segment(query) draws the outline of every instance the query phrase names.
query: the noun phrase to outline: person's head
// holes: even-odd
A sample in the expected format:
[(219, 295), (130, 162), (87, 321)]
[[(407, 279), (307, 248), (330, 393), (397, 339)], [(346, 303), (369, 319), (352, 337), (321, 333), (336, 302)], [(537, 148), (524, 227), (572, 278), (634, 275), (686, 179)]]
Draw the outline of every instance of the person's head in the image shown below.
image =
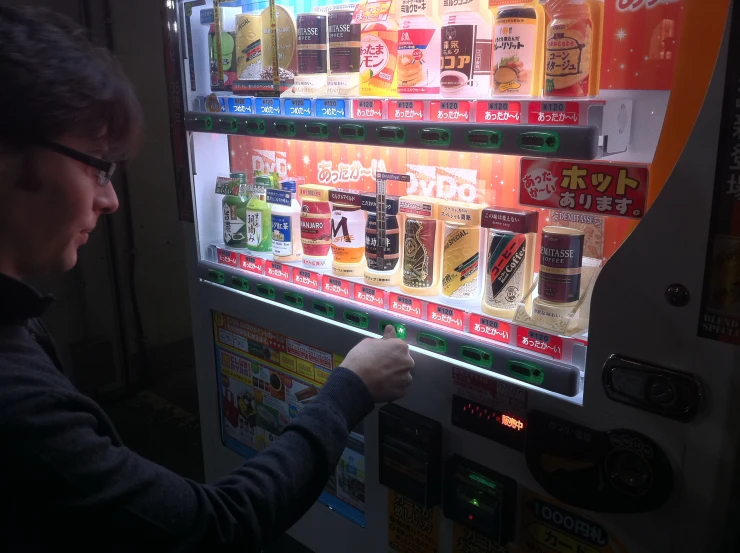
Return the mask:
[(119, 202), (105, 171), (110, 165), (103, 160), (117, 162), (126, 159), (136, 147), (141, 127), (140, 109), (132, 87), (119, 65), (107, 51), (91, 44), (84, 30), (66, 18), (43, 9), (5, 6), (0, 0), (0, 103), (5, 108), (0, 129), (0, 272), (19, 277), (71, 269), (77, 262), (77, 250), (86, 240), (101, 215), (115, 212)]

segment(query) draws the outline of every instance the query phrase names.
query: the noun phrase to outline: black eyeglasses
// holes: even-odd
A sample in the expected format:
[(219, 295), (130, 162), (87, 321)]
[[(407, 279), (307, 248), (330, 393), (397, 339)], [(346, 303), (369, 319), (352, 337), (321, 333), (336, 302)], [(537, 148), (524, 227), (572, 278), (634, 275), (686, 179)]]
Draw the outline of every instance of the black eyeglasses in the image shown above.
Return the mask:
[(45, 140), (41, 140), (38, 144), (45, 148), (58, 153), (94, 168), (99, 171), (98, 178), (98, 183), (101, 187), (107, 185), (111, 180), (116, 168), (116, 163), (111, 161), (89, 155), (57, 143)]

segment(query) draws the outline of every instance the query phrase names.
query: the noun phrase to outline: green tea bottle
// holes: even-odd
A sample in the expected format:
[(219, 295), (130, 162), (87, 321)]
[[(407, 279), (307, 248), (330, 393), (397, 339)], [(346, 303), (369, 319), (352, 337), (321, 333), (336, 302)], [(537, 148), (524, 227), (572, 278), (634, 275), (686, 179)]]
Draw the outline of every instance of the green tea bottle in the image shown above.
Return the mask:
[(232, 190), (232, 195), (225, 195), (222, 201), (223, 225), (223, 240), (226, 245), (233, 248), (248, 248), (246, 224), (247, 220), (246, 173), (235, 172), (230, 174), (231, 179), (239, 180), (239, 187), (235, 186)]
[(273, 188), (273, 179), (268, 175), (260, 175), (255, 178), (256, 186), (246, 206), (246, 227), (247, 231), (246, 246), (250, 251), (265, 252), (272, 252), (272, 245), (271, 205), (266, 202), (266, 188)]

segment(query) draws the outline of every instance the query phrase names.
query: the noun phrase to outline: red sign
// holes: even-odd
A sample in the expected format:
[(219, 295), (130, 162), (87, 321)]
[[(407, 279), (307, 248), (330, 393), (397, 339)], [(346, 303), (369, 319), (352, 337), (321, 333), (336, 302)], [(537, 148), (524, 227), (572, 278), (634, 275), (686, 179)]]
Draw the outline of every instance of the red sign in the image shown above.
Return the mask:
[(470, 122), (470, 101), (444, 100), (431, 102), (430, 111), (431, 120), (441, 122)]
[(527, 350), (547, 355), (557, 359), (561, 359), (563, 352), (563, 342), (561, 337), (553, 335), (537, 330), (530, 329), (523, 327), (517, 327), (517, 346)]
[(353, 108), (353, 117), (360, 119), (370, 119), (381, 120), (383, 117), (383, 113), (382, 109), (383, 105), (383, 101), (379, 99), (360, 99), (354, 101)]
[(239, 266), (237, 255), (237, 253), (226, 250), (220, 249), (217, 249), (218, 259), (218, 263), (221, 264), (230, 266), (235, 267)]
[(576, 102), (548, 101), (536, 102), (529, 102), (528, 115), (528, 124), (576, 125), (579, 125), (580, 104)]
[(421, 300), (392, 292), (389, 297), (389, 310), (401, 314), (411, 317), (421, 319), (422, 315), (423, 305)]
[(324, 276), (322, 283), (322, 290), (326, 293), (342, 298), (350, 299), (350, 290), (351, 282), (329, 276)]
[(463, 330), (464, 326), (464, 311), (462, 310), (442, 305), (441, 305), (431, 303), (427, 305), (427, 320), (442, 326), (458, 330)]
[(321, 282), (321, 275), (317, 273), (303, 269), (296, 269), (293, 270), (293, 282), (297, 285), (315, 290), (319, 290)]
[(476, 122), (517, 124), (521, 122), (521, 106), (520, 102), (503, 101), (485, 101), (481, 100), (477, 102)]
[(648, 181), (648, 169), (644, 166), (623, 164), (587, 163), (571, 161), (553, 161), (542, 159), (523, 158), (521, 161), (520, 204), (530, 206), (586, 212), (595, 214), (634, 218), (642, 218), (646, 208)]
[(391, 100), (389, 103), (389, 120), (420, 121), (424, 120), (424, 105), (423, 101), (417, 100)]
[(356, 301), (383, 309), (385, 306), (385, 294), (383, 290), (368, 286), (359, 284), (354, 285), (354, 298)]
[(479, 336), (509, 345), (511, 336), (511, 327), (509, 323), (500, 321), (476, 314), (471, 314), (470, 325), (470, 333)]
[(260, 275), (264, 274), (264, 259), (254, 256), (240, 254), (240, 268), (243, 270)]
[(268, 260), (266, 263), (266, 269), (265, 274), (269, 276), (286, 282), (290, 282), (292, 273), (292, 267), (276, 262)]

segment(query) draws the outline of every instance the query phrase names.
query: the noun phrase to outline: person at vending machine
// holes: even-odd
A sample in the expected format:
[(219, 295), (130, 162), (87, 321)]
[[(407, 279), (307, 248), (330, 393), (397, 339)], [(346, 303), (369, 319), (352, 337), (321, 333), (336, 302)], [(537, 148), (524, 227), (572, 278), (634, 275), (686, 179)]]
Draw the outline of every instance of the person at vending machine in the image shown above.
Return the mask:
[(414, 364), (407, 345), (388, 327), (382, 339), (366, 339), (353, 348), (329, 379), (315, 400), (305, 407), (273, 445), (212, 486), (190, 481), (127, 450), (103, 410), (70, 383), (40, 318), (52, 301), (23, 282), (23, 278), (73, 269), (79, 252), (102, 217), (115, 212), (119, 203), (110, 180), (118, 163), (134, 151), (141, 128), (140, 110), (132, 86), (111, 54), (90, 44), (83, 30), (68, 20), (45, 10), (0, 5), (0, 103), (5, 110), (0, 128), (0, 465), (0, 549), (4, 551), (46, 551), (70, 545), (79, 551), (140, 551), (152, 546), (159, 551), (258, 551), (300, 518), (314, 504), (340, 457), (351, 429), (373, 410), (375, 404), (397, 400), (407, 392)]

